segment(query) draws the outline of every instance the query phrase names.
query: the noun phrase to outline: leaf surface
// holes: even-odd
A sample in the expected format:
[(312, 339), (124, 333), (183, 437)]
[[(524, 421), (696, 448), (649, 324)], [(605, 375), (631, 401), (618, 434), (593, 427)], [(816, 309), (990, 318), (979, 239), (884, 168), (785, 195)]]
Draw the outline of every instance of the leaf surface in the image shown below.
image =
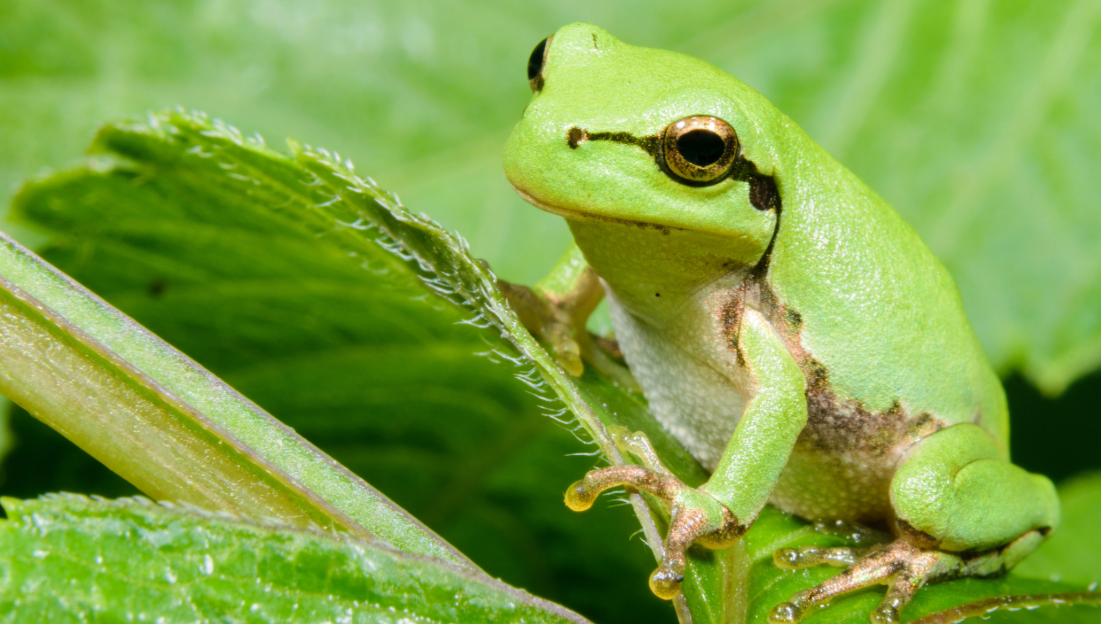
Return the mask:
[[(88, 165), (29, 185), (18, 199), (17, 216), (54, 234), (44, 256), (187, 352), (393, 498), (492, 573), (595, 615), (671, 613), (645, 587), (649, 553), (629, 539), (635, 524), (621, 509), (594, 519), (571, 514), (560, 501), (565, 486), (593, 465), (589, 457), (566, 457), (581, 450), (571, 434), (540, 413), (537, 405), (552, 405), (528, 394), (542, 384), (525, 364), (521, 384), (509, 359), (522, 363), (497, 329), (488, 332), (474, 307), (492, 305), (511, 316), (486, 269), (466, 253), (460, 241), (427, 220), (408, 213), (392, 197), (348, 170), (343, 160), (325, 151), (299, 148), (296, 161), (201, 115), (173, 113), (103, 129)], [(35, 453), (17, 451), (11, 469), (29, 472), (27, 483), (40, 490), (65, 480), (54, 459), (73, 455), (53, 442)], [(603, 596), (588, 589), (610, 574), (622, 588)], [(493, 301), (485, 302), (463, 288), (494, 290)], [(454, 306), (425, 289), (425, 283), (456, 302)], [(626, 406), (637, 411), (640, 400), (627, 398)], [(451, 282), (461, 269), (465, 282)], [(445, 266), (444, 278), (432, 272)]]
[(123, 621), (148, 618), (161, 621), (318, 622), (535, 622), (588, 622), (575, 614), (461, 566), (397, 551), (375, 542), (268, 523), (246, 522), (228, 515), (207, 514), (187, 508), (158, 506), (145, 499), (106, 501), (68, 495), (23, 501), (7, 498), (2, 500), (9, 519), (0, 521), (0, 608), (7, 622), (45, 622)]
[(476, 569), (468, 560), (393, 503), (191, 360), (5, 236), (0, 237), (0, 391), (150, 495), (258, 519), (274, 517), (294, 526), (318, 525), (379, 539), (408, 552), (433, 556)]

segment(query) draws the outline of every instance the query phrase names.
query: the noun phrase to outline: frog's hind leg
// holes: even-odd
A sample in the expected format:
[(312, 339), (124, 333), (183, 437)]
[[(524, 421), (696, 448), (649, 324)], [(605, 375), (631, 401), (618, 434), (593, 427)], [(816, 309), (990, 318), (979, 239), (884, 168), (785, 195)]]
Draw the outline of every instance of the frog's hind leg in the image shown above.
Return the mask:
[(1030, 531), (1046, 533), (1055, 528), (1059, 521), (1059, 501), (1053, 484), (1045, 476), (1032, 474), (1009, 462), (1005, 453), (990, 434), (977, 425), (967, 423), (946, 428), (924, 439), (903, 458), (892, 480), (890, 496), (900, 535), (921, 546), (952, 552), (982, 551), (1001, 546)]
[(889, 586), (884, 602), (870, 615), (873, 623), (898, 622), (900, 612), (925, 583), (967, 576), (988, 576), (1007, 571), (1038, 546), (1048, 532), (1059, 523), (1059, 506), (1053, 484), (1043, 476), (1033, 475), (1010, 463), (992, 437), (977, 425), (963, 424), (944, 429), (926, 438), (903, 459), (893, 479), (890, 490), (899, 539), (890, 544), (867, 549), (810, 547), (777, 551), (774, 556), (777, 566), (790, 569), (823, 564), (851, 567), (816, 587), (800, 592), (772, 610), (768, 618), (774, 623), (799, 621), (814, 605), (826, 602), (838, 595), (882, 582)]

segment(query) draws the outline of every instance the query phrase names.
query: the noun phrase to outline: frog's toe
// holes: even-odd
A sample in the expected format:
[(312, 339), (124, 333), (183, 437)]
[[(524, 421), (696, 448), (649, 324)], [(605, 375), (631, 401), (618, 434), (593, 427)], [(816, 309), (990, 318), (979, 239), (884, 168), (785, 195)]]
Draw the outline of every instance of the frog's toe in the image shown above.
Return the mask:
[(774, 551), (773, 556), (775, 565), (783, 569), (793, 570), (827, 564), (840, 567), (852, 565), (866, 549), (846, 548), (830, 548), (814, 546), (808, 546), (796, 549), (787, 548)]
[(664, 556), (661, 564), (650, 577), (650, 586), (655, 595), (664, 599), (671, 600), (679, 593), (687, 561), (687, 549), (697, 540), (706, 545), (706, 538), (720, 530), (733, 516), (723, 507), (720, 512), (726, 512), (723, 518), (713, 517), (716, 510), (709, 510), (702, 507), (673, 503), (673, 515), (664, 547)]
[(768, 616), (768, 620), (770, 624), (787, 624), (796, 622), (803, 616), (803, 610), (796, 605), (790, 602), (786, 602), (778, 605), (771, 610)]
[(627, 485), (650, 493), (664, 500), (669, 500), (680, 490), (687, 487), (677, 478), (645, 467), (633, 465), (620, 465), (590, 471), (579, 481), (570, 486), (565, 495), (565, 504), (574, 511), (584, 511), (590, 508), (600, 493), (611, 488)]
[(654, 571), (649, 580), (649, 585), (653, 593), (660, 598), (666, 600), (672, 600), (677, 596), (681, 589), (681, 585), (684, 579), (683, 565), (679, 572), (669, 568), (664, 564)]
[(687, 562), (687, 549), (695, 542), (712, 549), (726, 548), (744, 534), (747, 528), (723, 505), (706, 493), (683, 486), (672, 501), (672, 518), (664, 546), (664, 556), (661, 564), (650, 577), (650, 589), (660, 598), (671, 600), (679, 593)]

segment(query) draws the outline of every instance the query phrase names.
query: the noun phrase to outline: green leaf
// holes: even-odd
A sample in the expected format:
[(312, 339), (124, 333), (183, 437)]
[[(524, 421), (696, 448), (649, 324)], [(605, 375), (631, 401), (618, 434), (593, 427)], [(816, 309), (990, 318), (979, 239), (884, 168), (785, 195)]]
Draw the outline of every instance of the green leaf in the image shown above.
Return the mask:
[(0, 234), (0, 391), (151, 496), (256, 518), (274, 517), (293, 525), (315, 524), (380, 539), (408, 552), (433, 556), (473, 568), (469, 561), (400, 508), (202, 368), (8, 238)]
[(466, 622), (587, 622), (575, 614), (461, 566), (388, 548), (377, 542), (271, 523), (261, 524), (176, 506), (157, 506), (144, 499), (110, 502), (69, 495), (26, 501), (2, 499), (9, 518), (0, 523), (0, 607), (9, 622), (65, 622), (142, 620), (171, 621), (208, 620), (262, 622), (395, 622), (400, 620)]
[[(88, 165), (29, 185), (18, 197), (15, 215), (54, 234), (44, 256), (199, 361), (418, 516), (491, 573), (609, 620), (670, 612), (647, 589), (645, 580), (653, 559), (628, 537), (638, 526), (622, 511), (586, 518), (567, 511), (560, 498), (567, 484), (592, 466), (591, 458), (565, 456), (580, 450), (572, 435), (541, 414), (529, 387), (513, 378), (515, 356), (499, 334), (469, 326), (472, 314), (428, 294), (416, 275), (434, 279), (433, 286), (466, 307), (458, 289), (424, 272), (428, 261), (476, 272), (475, 287), (495, 289), (493, 278), (448, 233), (399, 207), (391, 197), (356, 177), (333, 154), (301, 149), (297, 162), (204, 117), (175, 113), (103, 129)], [(49, 474), (63, 449), (53, 447), (36, 457), (15, 453), (25, 470)], [(592, 590), (609, 575), (614, 579), (610, 593)], [(407, 249), (384, 237), (379, 227), (402, 237)], [(408, 259), (408, 264), (380, 246), (379, 240)], [(624, 408), (642, 409), (636, 396)]]

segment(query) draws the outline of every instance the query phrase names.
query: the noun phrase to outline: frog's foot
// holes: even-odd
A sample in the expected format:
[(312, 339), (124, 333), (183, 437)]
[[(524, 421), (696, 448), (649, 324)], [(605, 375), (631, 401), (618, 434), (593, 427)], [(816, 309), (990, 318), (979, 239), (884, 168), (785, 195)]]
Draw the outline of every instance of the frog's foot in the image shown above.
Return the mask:
[(623, 465), (590, 471), (582, 480), (575, 483), (566, 493), (566, 504), (575, 511), (583, 511), (589, 508), (601, 492), (610, 488), (626, 485), (648, 492), (663, 501), (671, 510), (670, 527), (665, 541), (663, 561), (650, 577), (650, 587), (658, 597), (671, 600), (679, 593), (686, 566), (686, 549), (695, 542), (712, 549), (726, 548), (748, 530), (728, 509), (707, 493), (690, 487), (662, 468), (654, 469), (632, 465)]
[(963, 577), (987, 577), (1002, 574), (1034, 550), (1049, 532), (1045, 528), (1027, 532), (1003, 546), (976, 552), (956, 553), (924, 548), (905, 538), (867, 548), (827, 548), (811, 546), (794, 549), (780, 549), (773, 554), (777, 567), (791, 570), (825, 564), (841, 567), (850, 566), (846, 570), (813, 588), (796, 593), (788, 601), (773, 608), (769, 615), (769, 624), (784, 624), (798, 622), (813, 606), (824, 604), (839, 595), (880, 583), (889, 585), (884, 601), (869, 615), (872, 624), (898, 623), (902, 610), (925, 584)]
[(588, 267), (572, 276), (568, 289), (556, 290), (540, 284), (533, 288), (500, 280), (498, 286), (521, 321), (532, 334), (551, 346), (558, 364), (575, 376), (580, 376), (584, 368), (583, 359), (592, 362), (598, 358), (592, 338), (586, 328), (587, 319), (603, 296), (603, 290), (595, 273)]
[(542, 293), (526, 286), (498, 279), (498, 286), (524, 326), (535, 336), (550, 346), (559, 365), (575, 376), (580, 375), (583, 370), (581, 355), (582, 348), (575, 330), (572, 310)]
[(770, 624), (784, 624), (798, 622), (812, 607), (826, 603), (836, 596), (879, 583), (888, 584), (888, 590), (883, 601), (869, 616), (873, 624), (897, 623), (902, 610), (912, 599), (918, 590), (927, 583), (962, 577), (984, 577), (1004, 573), (1037, 547), (1047, 533), (1043, 530), (1032, 530), (1003, 546), (979, 552), (970, 551), (967, 555), (923, 548), (904, 538), (868, 548), (826, 548), (811, 546), (794, 549), (780, 549), (773, 554), (777, 567), (791, 570), (825, 564), (841, 567), (850, 566), (846, 570), (813, 588), (796, 593), (788, 601), (773, 608), (769, 615)]
[(777, 566), (788, 570), (820, 565), (849, 566), (846, 570), (813, 588), (796, 593), (788, 601), (773, 608), (769, 615), (770, 624), (784, 624), (798, 622), (814, 606), (828, 602), (836, 596), (879, 583), (885, 583), (889, 586), (885, 599), (872, 613), (870, 619), (873, 624), (897, 623), (901, 611), (926, 582), (949, 578), (962, 572), (963, 561), (959, 556), (939, 551), (922, 549), (901, 538), (889, 544), (872, 547), (868, 549), (805, 547), (798, 549), (780, 549), (773, 554)]

